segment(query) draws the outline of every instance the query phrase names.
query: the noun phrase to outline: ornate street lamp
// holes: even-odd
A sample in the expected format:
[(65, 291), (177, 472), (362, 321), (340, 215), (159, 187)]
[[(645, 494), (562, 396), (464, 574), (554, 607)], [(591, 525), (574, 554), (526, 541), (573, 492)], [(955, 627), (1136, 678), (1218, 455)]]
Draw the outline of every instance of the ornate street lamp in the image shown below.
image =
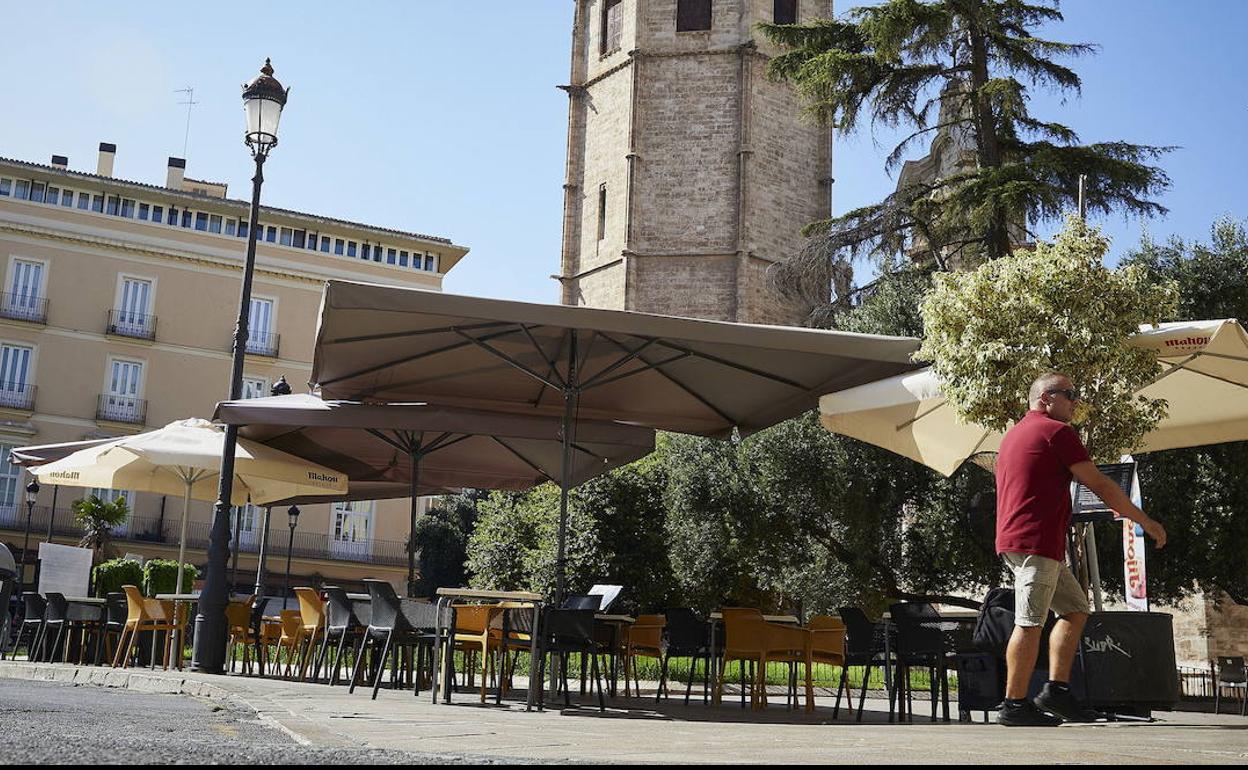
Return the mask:
[(286, 609), (290, 588), (291, 564), (293, 549), (293, 539), (300, 512), (297, 506), (291, 506), (288, 510), (290, 537), (288, 547), (288, 553), (286, 565), (285, 587), (283, 597), (283, 609)]
[(29, 543), (29, 539), (33, 510), (40, 488), (37, 480), (32, 479), (26, 487), (25, 499), (27, 507), (27, 514), (22, 552), (22, 572), (21, 583), (25, 590), (32, 590), (32, 587), (27, 587), (25, 581), (27, 556)]
[[(270, 60), (266, 59), (260, 75), (242, 88), (246, 118), (245, 143), (251, 150), (255, 165), (248, 237), (237, 324), (235, 329), (229, 399), (237, 400), (241, 397), (244, 359), (248, 332), (249, 313), (258, 231), (258, 216), (264, 164), (269, 152), (278, 144), (277, 127), (289, 92), (274, 78)], [(198, 605), (192, 665), (193, 669), (210, 673), (221, 673), (224, 669), (227, 641), (226, 609), (229, 593), (227, 570), (230, 551), (230, 505), (238, 427), (230, 424), (225, 430), (219, 485), (208, 549), (205, 582)]]

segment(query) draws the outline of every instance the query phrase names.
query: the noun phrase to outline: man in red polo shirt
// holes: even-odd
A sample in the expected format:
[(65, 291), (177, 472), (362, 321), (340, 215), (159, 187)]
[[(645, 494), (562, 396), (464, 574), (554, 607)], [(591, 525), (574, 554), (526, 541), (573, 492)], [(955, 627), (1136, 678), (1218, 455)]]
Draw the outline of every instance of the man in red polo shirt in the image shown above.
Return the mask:
[[(1086, 594), (1065, 564), (1066, 538), (1072, 514), (1070, 483), (1074, 476), (1118, 514), (1139, 523), (1160, 549), (1166, 542), (1165, 528), (1138, 509), (1115, 483), (1098, 470), (1070, 423), (1079, 397), (1068, 377), (1060, 373), (1047, 373), (1034, 380), (1029, 393), (1030, 411), (1003, 437), (996, 465), (997, 501), (996, 550), (1013, 573), (1016, 605), (1015, 627), (1007, 649), (1007, 676), (1006, 699), (997, 718), (1002, 725), (1055, 725), (1065, 721), (1087, 721), (1090, 713), (1071, 696), (1069, 678), (1076, 650), (1089, 610)], [(1050, 608), (1059, 618), (1050, 635), (1049, 680), (1033, 703), (1026, 698), (1030, 676), (1035, 667), (1042, 631)]]

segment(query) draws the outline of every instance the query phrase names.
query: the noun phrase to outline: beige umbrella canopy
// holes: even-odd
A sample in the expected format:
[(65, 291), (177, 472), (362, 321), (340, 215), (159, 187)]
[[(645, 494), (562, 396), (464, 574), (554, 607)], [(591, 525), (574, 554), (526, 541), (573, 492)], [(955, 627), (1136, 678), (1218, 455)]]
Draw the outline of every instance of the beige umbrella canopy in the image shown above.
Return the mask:
[[(123, 489), (184, 496), (180, 538), (178, 586), (181, 586), (187, 518), (191, 498), (215, 502), (224, 441), (223, 429), (205, 420), (191, 419), (174, 422), (158, 430), (112, 440), (82, 449), (29, 471), (42, 482), (77, 487)], [(263, 504), (306, 495), (345, 495), (348, 490), (347, 477), (339, 472), (255, 442), (238, 441), (232, 505)]]
[[(1145, 328), (1131, 338), (1128, 344), (1155, 351), (1163, 373), (1139, 394), (1168, 401), (1168, 416), (1132, 451), (1145, 452), (1248, 439), (1248, 333), (1235, 319), (1169, 323)], [(944, 397), (938, 380), (929, 368), (914, 372), (823, 396), (820, 400), (821, 421), (828, 430), (873, 444), (933, 468), (944, 475), (951, 475), (967, 459), (997, 452), (1002, 434), (960, 422)]]

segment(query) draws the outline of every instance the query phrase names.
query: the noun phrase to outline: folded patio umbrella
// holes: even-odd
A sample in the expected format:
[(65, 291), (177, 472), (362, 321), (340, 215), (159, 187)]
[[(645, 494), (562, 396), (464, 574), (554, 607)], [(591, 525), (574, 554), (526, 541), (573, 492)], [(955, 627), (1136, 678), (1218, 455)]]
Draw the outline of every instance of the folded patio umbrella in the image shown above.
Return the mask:
[[(314, 395), (296, 394), (218, 403), (215, 420), (240, 426), (240, 436), (347, 473), (353, 490), (362, 484), (401, 486), (411, 498), (410, 524), (414, 530), (417, 514), (416, 499), (426, 487), (525, 490), (543, 482), (565, 479), (561, 420), (554, 417), (491, 412), (421, 403), (377, 404), (324, 400)], [(589, 421), (580, 424), (565, 477), (573, 486), (645, 455), (654, 449), (654, 430), (630, 425)], [(414, 578), (414, 543), (409, 539), (409, 582)]]
[(12, 449), (9, 454), (9, 462), (14, 465), (26, 468), (42, 465), (62, 458), (79, 450), (102, 445), (116, 439), (108, 438), (100, 439), (27, 446)]
[[(910, 360), (918, 340), (830, 331), (729, 323), (619, 311), (494, 300), (331, 280), (323, 297), (311, 379), (327, 398), (397, 402), (424, 401), (482, 409), (560, 416), (566, 453), (571, 453), (585, 419), (620, 421), (657, 429), (724, 438), (752, 433), (817, 407), (818, 396), (918, 368)], [(558, 588), (562, 595), (567, 496), (571, 475), (562, 478)]]
[[(1234, 319), (1169, 323), (1144, 328), (1128, 340), (1131, 345), (1155, 351), (1163, 371), (1156, 380), (1139, 392), (1143, 397), (1167, 399), (1169, 415), (1133, 449), (1134, 453), (1243, 440), (1248, 440), (1248, 332)], [(949, 476), (968, 459), (997, 452), (1002, 435), (974, 424), (962, 424), (946, 400), (934, 373), (929, 368), (823, 396), (820, 401), (821, 421), (828, 430), (873, 444), (921, 463)]]
[[(224, 430), (203, 419), (179, 420), (157, 430), (99, 443), (30, 470), (31, 474), (45, 483), (91, 488), (112, 488), (168, 494), (181, 494), (184, 500), (179, 547), (178, 584), (180, 588), (185, 550), (187, 516), (191, 499), (215, 501), (224, 440)], [(239, 440), (236, 452), (232, 505), (262, 504), (304, 495), (347, 494), (347, 477), (342, 473), (255, 442)]]

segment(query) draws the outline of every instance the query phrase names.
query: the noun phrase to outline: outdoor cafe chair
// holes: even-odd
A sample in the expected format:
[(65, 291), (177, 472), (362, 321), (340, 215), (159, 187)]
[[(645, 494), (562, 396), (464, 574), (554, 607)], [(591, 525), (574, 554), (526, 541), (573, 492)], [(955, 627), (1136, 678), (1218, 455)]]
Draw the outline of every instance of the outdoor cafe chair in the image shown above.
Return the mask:
[(1241, 704), (1240, 709), (1240, 715), (1244, 717), (1248, 703), (1248, 671), (1245, 666), (1245, 658), (1241, 656), (1217, 656), (1217, 677), (1215, 683), (1215, 714), (1220, 713), (1221, 692), (1224, 688), (1238, 693)]
[[(123, 585), (123, 590), (126, 596), (128, 608), (126, 623), (113, 662), (113, 667), (125, 668), (138, 644), (138, 635), (142, 632), (152, 632), (154, 637), (157, 632), (171, 633), (179, 628), (172, 618), (171, 608), (168, 603), (144, 597), (135, 585)], [(168, 644), (164, 648), (164, 665), (167, 669), (169, 664)], [(154, 642), (150, 661), (154, 669), (156, 648)]]
[(308, 669), (314, 656), (313, 652), (324, 631), (325, 625), (325, 603), (316, 590), (308, 587), (296, 587), (294, 591), (298, 600), (301, 619), (300, 632), (296, 645), (298, 649), (298, 675), (301, 680), (306, 680)]
[(846, 665), (845, 647), (846, 643), (846, 626), (840, 617), (826, 615), (818, 615), (810, 618), (807, 625), (811, 632), (812, 661), (838, 667), (844, 672)]
[(346, 660), (345, 651), (354, 648), (355, 641), (362, 636), (366, 627), (357, 616), (353, 603), (344, 589), (338, 586), (325, 586), (326, 602), (326, 622), (320, 652), (313, 670), (313, 680), (318, 682), (321, 668), (329, 665), (330, 647), (334, 649), (332, 669), (327, 678), (330, 685), (337, 685), (343, 664)]
[(807, 711), (813, 709), (813, 691), (811, 687), (810, 648), (812, 637), (810, 629), (765, 621), (760, 610), (753, 608), (723, 608), (721, 612), (725, 628), (725, 641), (723, 662), (716, 690), (716, 702), (722, 702), (722, 692), (728, 665), (734, 659), (741, 665), (743, 701), (745, 684), (744, 665), (748, 661), (757, 665), (756, 674), (751, 677), (751, 707), (757, 709), (767, 707), (767, 665), (768, 661), (801, 664), (806, 670)]
[[(574, 653), (590, 657), (593, 682), (596, 687), (599, 711), (605, 711), (605, 698), (597, 654), (599, 647), (594, 631), (594, 609), (576, 609), (548, 608), (543, 612), (540, 628), (538, 654), (537, 683), (544, 682), (548, 655), (558, 654), (560, 666), (559, 677), (562, 684), (565, 708), (571, 708), (571, 697), (568, 685), (568, 658)], [(541, 688), (538, 699), (539, 709), (544, 705), (544, 688)]]
[(371, 616), (368, 628), (362, 636), (356, 653), (349, 692), (353, 692), (358, 682), (364, 659), (365, 645), (369, 646), (373, 652), (372, 661), (373, 676), (372, 685), (372, 698), (376, 700), (388, 657), (393, 656), (391, 687), (397, 687), (399, 680), (399, 651), (430, 643), (424, 630), (414, 627), (402, 610), (402, 603), (391, 585), (384, 581), (365, 579), (371, 602)]
[(27, 653), (27, 659), (31, 661), (38, 661), (39, 653), (38, 644), (43, 626), (46, 607), (46, 600), (40, 594), (33, 592), (24, 592), (22, 596), (24, 612), (13, 647), (14, 657), (24, 635), (26, 637)]
[(279, 671), (280, 665), (283, 650), (286, 654), (286, 663), (285, 668), (281, 676), (287, 679), (291, 677), (297, 662), (300, 644), (303, 636), (303, 617), (301, 611), (296, 609), (282, 609), (279, 613), (278, 625), (280, 632), (276, 640), (276, 653), (274, 657), (274, 672)]
[(843, 692), (846, 696), (848, 709), (852, 704), (853, 694), (848, 679), (848, 669), (852, 666), (864, 668), (858, 710), (857, 721), (862, 721), (866, 695), (872, 669), (879, 663), (887, 667), (884, 624), (872, 622), (864, 611), (857, 607), (839, 607), (838, 613), (846, 628), (844, 660), (833, 713), (834, 720), (838, 715)]
[[(47, 602), (44, 618), (42, 643), (46, 651), (46, 661), (55, 663), (59, 658), (64, 660), (65, 650), (62, 643), (69, 620), (68, 603), (63, 594), (55, 592), (46, 592), (45, 597)], [(52, 638), (55, 631), (54, 641), (48, 646), (48, 640)]]
[(475, 666), (476, 654), (480, 654), (481, 665), (480, 702), (486, 702), (489, 675), (502, 673), (494, 670), (494, 653), (501, 649), (500, 641), (501, 631), (497, 621), (501, 619), (504, 608), (496, 604), (488, 605), (455, 603), (452, 607), (454, 626), (451, 638), (453, 649), (464, 653), (465, 674), (470, 688), (473, 684), (473, 676), (476, 672)]
[(106, 593), (105, 619), (103, 633), (103, 645), (105, 658), (109, 661), (113, 660), (116, 650), (114, 639), (119, 647), (128, 617), (128, 601), (124, 592), (120, 591)]
[(250, 674), (252, 670), (252, 651), (256, 643), (256, 633), (253, 629), (252, 616), (257, 596), (253, 595), (241, 601), (230, 601), (227, 605), (225, 612), (228, 630), (229, 670), (233, 672), (241, 646), (242, 670), (243, 674)]
[(710, 646), (710, 627), (708, 622), (701, 619), (690, 607), (667, 608), (664, 612), (666, 644), (660, 678), (660, 692), (665, 691), (669, 670), (669, 660), (673, 657), (678, 658), (688, 658), (690, 662), (684, 705), (688, 705), (696, 672), (697, 661), (703, 662), (703, 675), (704, 703), (709, 699), (710, 687), (710, 669), (713, 655)]
[[(660, 664), (660, 668), (664, 670), (663, 661), (664, 655), (663, 638), (666, 621), (664, 614), (639, 615), (633, 624), (627, 629), (624, 661), (625, 697), (629, 696), (629, 682), (631, 676), (635, 685), (634, 696), (641, 697), (640, 681), (637, 663), (637, 657), (646, 657), (655, 659)], [(660, 673), (660, 685), (656, 694), (656, 702), (660, 699), (663, 685), (663, 673)]]
[[(909, 670), (913, 667), (928, 668), (930, 675), (931, 722), (937, 721), (937, 701), (942, 697), (946, 715), (949, 707), (946, 654), (950, 651), (940, 615), (931, 604), (920, 602), (905, 602), (890, 605), (890, 613), (896, 629), (895, 672), (890, 703), (896, 695), (898, 712), (906, 714), (907, 719), (912, 720), (912, 689)], [(902, 697), (906, 701), (903, 708)]]

